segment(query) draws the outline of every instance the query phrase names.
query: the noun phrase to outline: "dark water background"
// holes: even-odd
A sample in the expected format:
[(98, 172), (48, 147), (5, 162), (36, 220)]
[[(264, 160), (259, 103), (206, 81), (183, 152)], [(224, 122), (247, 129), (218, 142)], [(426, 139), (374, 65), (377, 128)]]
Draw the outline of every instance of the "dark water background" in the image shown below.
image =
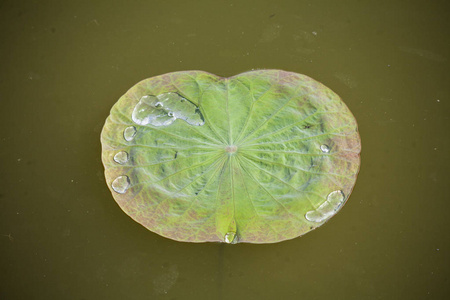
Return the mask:
[[(445, 299), (450, 297), (450, 199), (449, 174), (450, 30), (449, 5), (444, 1), (328, 1), (0, 1), (0, 299)], [(239, 244), (233, 245), (180, 243), (157, 236), (133, 221), (116, 205), (104, 180), (100, 154), (100, 131), (111, 107), (126, 90), (142, 79), (173, 71), (197, 69), (228, 77), (254, 68), (276, 68), (302, 73), (317, 79), (339, 94), (358, 120), (363, 147), (361, 171), (354, 192), (341, 212), (321, 228), (300, 238), (276, 244), (260, 245)]]

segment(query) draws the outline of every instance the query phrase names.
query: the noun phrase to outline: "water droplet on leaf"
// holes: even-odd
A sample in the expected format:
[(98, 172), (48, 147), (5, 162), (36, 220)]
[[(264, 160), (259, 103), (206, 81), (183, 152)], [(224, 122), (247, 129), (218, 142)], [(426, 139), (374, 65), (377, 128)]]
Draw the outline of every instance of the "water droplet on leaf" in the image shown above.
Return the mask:
[(134, 140), (133, 139), (136, 134), (136, 128), (134, 126), (130, 126), (126, 128), (125, 129), (123, 135), (125, 140), (128, 141)]
[(118, 193), (123, 194), (126, 192), (130, 185), (130, 181), (128, 176), (124, 175), (120, 176), (118, 176), (112, 183), (112, 187), (114, 191)]
[(204, 124), (204, 119), (200, 111), (197, 106), (177, 93), (170, 92), (168, 93), (164, 93), (156, 96), (150, 95), (143, 96), (135, 107), (132, 114), (132, 119), (135, 123), (140, 125), (167, 126), (171, 125), (176, 119), (181, 119), (187, 122), (189, 125), (200, 126)]
[(320, 146), (321, 151), (324, 153), (329, 153), (330, 151), (330, 149), (328, 145), (324, 144)]
[(316, 210), (308, 211), (305, 216), (306, 219), (312, 222), (321, 222), (333, 216), (341, 207), (344, 202), (345, 198), (344, 194), (341, 190), (337, 190), (328, 194), (326, 201), (319, 206)]
[(128, 153), (124, 151), (121, 151), (114, 155), (114, 161), (120, 164), (123, 164), (127, 162), (128, 160)]
[(224, 238), (224, 242), (229, 244), (233, 243), (234, 239), (235, 239), (236, 233), (234, 232), (230, 232), (226, 233)]

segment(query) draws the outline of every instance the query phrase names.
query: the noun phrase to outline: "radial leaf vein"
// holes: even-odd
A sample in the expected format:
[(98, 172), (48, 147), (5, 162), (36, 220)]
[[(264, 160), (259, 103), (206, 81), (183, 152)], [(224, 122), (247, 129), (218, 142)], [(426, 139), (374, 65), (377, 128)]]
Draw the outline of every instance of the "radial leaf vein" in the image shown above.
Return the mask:
[(248, 171), (246, 167), (243, 167), (245, 166), (241, 164), (242, 169), (250, 176), (257, 185), (261, 187), (262, 191), (263, 189), (265, 193), (270, 196), (271, 199), (285, 210), (288, 214), (292, 216), (296, 219), (301, 222), (301, 221), (297, 216), (292, 213), (277, 199), (259, 182), (260, 181), (256, 179), (251, 172)]
[(254, 211), (256, 216), (266, 224), (275, 234), (276, 235), (278, 235), (278, 231), (275, 230), (272, 225), (268, 222), (267, 222), (266, 218), (262, 217), (258, 212), (255, 206), (248, 190), (247, 183), (243, 175), (242, 170), (243, 168), (239, 159), (236, 160), (236, 161), (239, 166), (238, 171), (241, 177), (245, 192), (246, 192), (247, 196), (248, 199)]
[(231, 145), (233, 144), (232, 137), (232, 129), (230, 117), (229, 106), (229, 79), (225, 79), (226, 89), (226, 115), (228, 123), (228, 141), (229, 145)]
[[(293, 95), (278, 109), (266, 119), (254, 130), (242, 139), (244, 141), (257, 132), (268, 122), (281, 111), (289, 104), (291, 100), (297, 97), (297, 95), (296, 95), (299, 89), (305, 86), (300, 85), (293, 93)], [(308, 93), (300, 96), (303, 97), (304, 97), (312, 93)]]
[[(169, 193), (160, 201), (156, 204), (156, 207), (149, 207), (149, 209), (151, 209), (155, 211), (160, 208), (160, 206), (172, 196), (179, 194), (180, 192), (184, 190), (195, 182), (211, 169), (222, 162), (223, 162), (223, 160), (219, 160), (209, 166), (207, 169), (204, 174), (199, 174), (195, 177), (187, 184), (181, 188), (176, 191)], [(188, 208), (184, 211), (183, 215), (185, 214), (187, 210), (189, 210), (192, 205), (193, 205), (194, 201), (191, 201), (191, 202)], [(212, 177), (213, 179), (214, 174), (212, 174), (211, 178), (208, 180), (207, 185), (211, 180)]]
[(337, 136), (346, 137), (351, 135), (353, 134), (345, 134), (347, 135), (338, 134), (340, 130), (353, 126), (348, 124), (346, 125), (335, 129), (335, 130), (328, 132), (316, 135), (311, 136), (294, 138), (287, 140), (268, 142), (253, 144), (246, 144), (246, 147), (254, 146), (267, 145), (280, 144), (284, 144), (295, 141), (300, 141), (313, 139), (318, 137), (330, 135)]
[[(209, 178), (206, 183), (203, 187), (203, 189), (207, 187), (219, 171), (221, 168), (222, 167), (217, 167), (219, 168), (216, 168)], [(198, 202), (198, 197), (195, 197), (195, 200), (191, 202), (191, 203), (189, 206), (182, 215), (183, 216), (193, 207), (193, 203), (196, 202)], [(224, 158), (219, 160), (210, 167), (207, 171), (212, 168), (224, 163), (225, 161), (225, 159)], [(199, 174), (189, 185), (191, 184), (200, 177), (206, 175), (207, 172), (203, 173), (205, 174)], [(186, 188), (185, 186), (183, 189)], [(178, 190), (177, 193), (179, 192)]]
[(207, 87), (204, 89), (203, 89), (201, 94), (199, 97), (199, 108), (201, 111), (204, 117), (205, 123), (222, 143), (225, 144), (226, 144), (226, 140), (219, 134), (213, 125), (210, 121), (205, 110), (203, 109), (202, 104), (204, 92), (210, 88), (213, 84), (214, 83), (209, 83)]
[(244, 149), (246, 150), (241, 150), (241, 153), (247, 152), (256, 153), (260, 152), (265, 153), (272, 153), (276, 152), (277, 153), (281, 153), (290, 155), (309, 156), (314, 156), (312, 157), (321, 156), (330, 156), (337, 160), (344, 161), (350, 163), (354, 163), (353, 161), (342, 158), (344, 157), (335, 156), (328, 154), (311, 153), (311, 154), (293, 151), (289, 151), (275, 150), (277, 151), (271, 150), (264, 150), (254, 149), (250, 150)]
[[(201, 110), (205, 119), (205, 124), (206, 122), (206, 116), (201, 108), (201, 107), (200, 103), (203, 96), (204, 91), (201, 90), (200, 86), (195, 78), (189, 75), (187, 76), (193, 79), (193, 80), (196, 84), (198, 91), (199, 96), (200, 94), (198, 106)], [(218, 140), (217, 140), (210, 136), (204, 134), (200, 132), (197, 128), (193, 127), (190, 128), (190, 129), (196, 132), (205, 138), (213, 142), (221, 144), (219, 143), (222, 143)], [(171, 78), (171, 82), (175, 88), (183, 94), (186, 94), (180, 91), (182, 91), (178, 85), (174, 82), (172, 76)], [(210, 87), (213, 84), (209, 84), (207, 88), (206, 89)], [(189, 100), (189, 97), (185, 97), (185, 98)], [(213, 131), (216, 135), (217, 135), (217, 133)]]
[[(256, 99), (254, 98), (253, 87), (250, 89), (243, 83), (239, 80), (237, 81), (249, 89), (249, 93), (250, 92), (252, 97), (252, 101), (250, 109), (248, 115), (247, 115), (245, 123), (236, 140), (236, 144), (239, 144), (241, 136), (245, 131), (248, 125), (248, 122), (251, 117), (253, 113), (254, 106), (257, 101), (259, 101), (270, 91), (279, 83), (280, 77), (279, 79), (279, 74), (277, 74), (277, 81), (270, 86), (267, 90)], [(253, 84), (253, 80), (251, 83)]]
[(144, 181), (137, 184), (135, 185), (152, 183), (154, 184), (162, 182), (176, 175), (201, 166), (204, 165), (208, 164), (211, 161), (217, 159), (218, 155), (219, 156), (221, 155), (219, 154), (215, 156), (202, 162), (188, 167), (180, 170), (169, 175), (159, 180), (154, 182), (150, 181)]
[(302, 123), (308, 119), (318, 114), (327, 113), (325, 114), (336, 113), (340, 113), (339, 111), (333, 112), (329, 112), (315, 111), (314, 113), (309, 115), (301, 120), (288, 125), (283, 127), (279, 129), (260, 136), (256, 137), (252, 139), (248, 140), (244, 143), (241, 145), (247, 145), (251, 142), (272, 136), (279, 133), (291, 128), (297, 125)]
[[(146, 128), (143, 130), (148, 130), (149, 127), (153, 131), (157, 131), (169, 136), (171, 136), (178, 139), (188, 141), (192, 141), (192, 138), (188, 138), (171, 133), (161, 129), (156, 126), (147, 126), (147, 128), (136, 125), (138, 124), (132, 123), (121, 123), (111, 120), (112, 123), (125, 126), (134, 126), (136, 127), (138, 132), (138, 128)], [(200, 140), (196, 140), (196, 142), (206, 145), (215, 146), (219, 145), (217, 144), (210, 143)], [(191, 126), (190, 129), (196, 132), (202, 136), (211, 140), (208, 136), (206, 136), (200, 132), (193, 126)], [(219, 141), (212, 140), (212, 141), (217, 142)], [(176, 121), (180, 121), (182, 120), (178, 120)], [(126, 142), (125, 139), (124, 142)], [(118, 142), (116, 141), (115, 141), (113, 142)]]
[(272, 161), (257, 157), (254, 157), (246, 153), (242, 153), (242, 155), (248, 159), (248, 160), (265, 162), (269, 164), (276, 165), (280, 165), (280, 166), (311, 174), (316, 175), (331, 175), (348, 179), (352, 179), (354, 177), (352, 176), (348, 176), (332, 173), (325, 173), (313, 172), (309, 170), (299, 168), (289, 165)]
[(232, 156), (231, 155), (229, 166), (230, 170), (229, 170), (231, 178), (231, 190), (232, 194), (233, 210), (233, 218), (235, 222), (236, 228), (238, 228), (238, 223), (235, 217), (236, 215), (236, 208), (235, 191), (234, 180), (233, 163), (236, 157)]
[[(309, 191), (301, 190), (299, 190), (290, 184), (281, 179), (273, 174), (265, 170), (256, 164), (252, 161), (245, 157), (242, 158), (246, 160), (255, 167), (273, 178), (282, 183), (286, 186), (298, 193), (304, 194), (305, 193), (309, 193)], [(310, 205), (313, 206), (313, 205), (310, 201)], [(309, 202), (309, 197), (308, 200)]]
[(178, 157), (170, 160), (160, 161), (156, 163), (149, 164), (131, 165), (123, 164), (119, 164), (115, 163), (110, 166), (111, 169), (116, 168), (130, 167), (136, 169), (154, 166), (156, 166), (177, 161), (177, 162), (189, 159), (189, 158), (197, 156), (204, 156), (210, 154), (216, 153), (218, 151), (210, 151), (212, 152), (195, 153), (188, 156)]

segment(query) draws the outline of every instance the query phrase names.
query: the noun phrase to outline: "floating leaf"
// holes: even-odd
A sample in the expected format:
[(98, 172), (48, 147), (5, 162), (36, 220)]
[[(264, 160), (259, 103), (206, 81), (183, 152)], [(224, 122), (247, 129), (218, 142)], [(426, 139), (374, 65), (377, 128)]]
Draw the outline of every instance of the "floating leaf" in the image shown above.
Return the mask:
[(226, 242), (272, 243), (297, 237), (321, 225), (331, 218), (346, 202), (354, 186), (360, 163), (360, 140), (355, 119), (340, 98), (325, 86), (304, 75), (276, 70), (259, 70), (224, 78), (201, 71), (188, 71), (171, 73), (143, 80), (130, 89), (113, 107), (101, 134), (103, 163), (107, 182), (116, 201), (125, 212), (148, 229), (163, 236), (180, 241), (199, 242), (211, 241)]

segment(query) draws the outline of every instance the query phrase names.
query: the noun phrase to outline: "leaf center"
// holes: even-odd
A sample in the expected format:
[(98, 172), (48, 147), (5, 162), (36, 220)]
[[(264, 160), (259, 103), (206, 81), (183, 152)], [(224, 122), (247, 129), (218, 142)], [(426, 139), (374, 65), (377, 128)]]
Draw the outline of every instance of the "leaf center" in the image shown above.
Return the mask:
[(239, 148), (235, 145), (230, 145), (225, 147), (225, 151), (231, 154), (236, 153), (238, 149)]

